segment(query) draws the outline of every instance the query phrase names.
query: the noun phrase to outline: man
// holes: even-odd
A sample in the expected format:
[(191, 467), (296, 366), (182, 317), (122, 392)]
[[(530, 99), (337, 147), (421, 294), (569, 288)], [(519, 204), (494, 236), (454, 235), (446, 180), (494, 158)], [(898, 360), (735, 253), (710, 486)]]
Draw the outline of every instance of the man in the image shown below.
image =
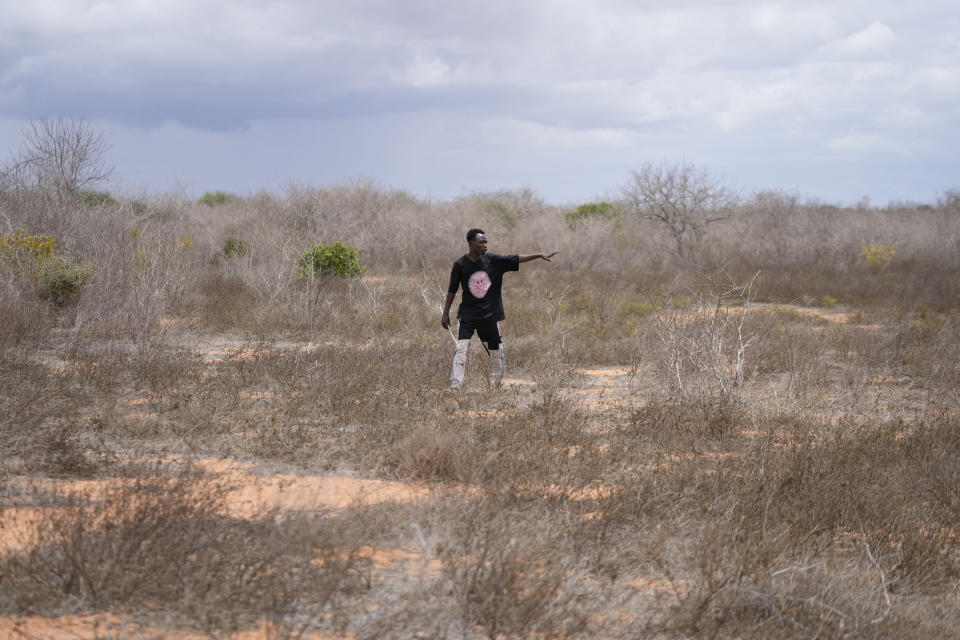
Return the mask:
[(459, 322), (457, 337), (457, 347), (454, 355), (450, 383), (452, 389), (460, 389), (464, 378), (467, 352), (472, 335), (475, 331), (489, 353), (491, 364), (491, 374), (496, 385), (501, 383), (505, 365), (498, 323), (505, 318), (501, 294), (503, 274), (509, 271), (518, 271), (520, 263), (538, 259), (550, 260), (558, 251), (547, 255), (541, 254), (500, 255), (487, 253), (488, 242), (483, 229), (469, 229), (467, 236), (469, 252), (455, 262), (451, 271), (447, 297), (443, 308), (441, 322), (443, 328), (449, 330), (450, 322), (449, 311), (458, 289), (463, 289), (457, 315)]

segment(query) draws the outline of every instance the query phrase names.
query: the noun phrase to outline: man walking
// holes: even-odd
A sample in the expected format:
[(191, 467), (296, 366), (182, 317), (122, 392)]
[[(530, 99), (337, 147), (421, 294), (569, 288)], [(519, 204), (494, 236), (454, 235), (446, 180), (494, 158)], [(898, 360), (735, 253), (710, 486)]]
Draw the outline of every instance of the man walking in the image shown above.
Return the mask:
[(474, 228), (469, 230), (466, 237), (469, 248), (468, 253), (457, 260), (452, 267), (447, 295), (442, 313), (441, 323), (444, 329), (450, 329), (449, 311), (458, 289), (463, 289), (457, 315), (459, 322), (457, 337), (457, 347), (454, 355), (450, 381), (451, 388), (459, 389), (464, 381), (467, 352), (472, 335), (475, 331), (489, 353), (491, 374), (496, 385), (501, 383), (505, 365), (498, 323), (505, 318), (501, 294), (502, 281), (504, 273), (519, 270), (519, 264), (537, 259), (551, 260), (558, 252), (547, 254), (528, 254), (500, 255), (487, 252), (487, 239), (483, 230)]

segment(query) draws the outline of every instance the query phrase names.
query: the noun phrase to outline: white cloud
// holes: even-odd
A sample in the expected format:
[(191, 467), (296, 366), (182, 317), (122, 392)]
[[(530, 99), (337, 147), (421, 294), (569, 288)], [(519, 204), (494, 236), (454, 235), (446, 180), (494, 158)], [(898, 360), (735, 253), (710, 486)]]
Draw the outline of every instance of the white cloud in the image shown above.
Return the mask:
[(877, 154), (905, 156), (910, 156), (910, 150), (897, 140), (874, 133), (862, 133), (837, 136), (827, 141), (826, 145), (828, 149), (838, 152), (847, 153), (860, 156), (867, 154)]
[(400, 70), (395, 76), (397, 83), (417, 87), (428, 87), (441, 86), (449, 83), (453, 78), (450, 66), (442, 60), (436, 57), (420, 55), (413, 59), (405, 68)]
[[(695, 162), (737, 163), (745, 152), (789, 157), (861, 153), (864, 163), (913, 154), (913, 162), (943, 162), (944, 149), (960, 147), (960, 9), (953, 0), (861, 0), (790, 2), (783, 0), (594, 0), (489, 0), (485, 1), (397, 0), (40, 0), (0, 3), (0, 116), (24, 122), (44, 114), (84, 116), (92, 120), (150, 131), (165, 123), (179, 123), (177, 141), (203, 143), (201, 130), (218, 132), (215, 139), (235, 140), (237, 147), (264, 143), (264, 121), (279, 131), (311, 125), (326, 137), (344, 130), (339, 152), (378, 148), (365, 137), (366, 146), (349, 144), (347, 137), (375, 129), (378, 136), (430, 149), (421, 161), (446, 162), (441, 173), (453, 176), (458, 163), (482, 162), (492, 180), (506, 149), (513, 159), (618, 167), (671, 154)], [(416, 134), (437, 121), (448, 127), (422, 143)], [(277, 148), (270, 162), (282, 164), (285, 154)], [(16, 146), (10, 138), (0, 138), (0, 149)], [(280, 138), (295, 145), (297, 135)], [(165, 164), (153, 158), (152, 171)]]
[(580, 130), (569, 128), (543, 125), (539, 123), (510, 118), (496, 118), (483, 122), (483, 129), (491, 141), (499, 144), (513, 147), (528, 146), (544, 148), (625, 148), (634, 145), (633, 137), (629, 131), (619, 129), (590, 129)]
[(828, 43), (820, 48), (821, 55), (828, 58), (848, 58), (877, 57), (887, 54), (890, 50), (897, 37), (891, 27), (881, 22), (874, 22), (864, 29), (838, 40)]

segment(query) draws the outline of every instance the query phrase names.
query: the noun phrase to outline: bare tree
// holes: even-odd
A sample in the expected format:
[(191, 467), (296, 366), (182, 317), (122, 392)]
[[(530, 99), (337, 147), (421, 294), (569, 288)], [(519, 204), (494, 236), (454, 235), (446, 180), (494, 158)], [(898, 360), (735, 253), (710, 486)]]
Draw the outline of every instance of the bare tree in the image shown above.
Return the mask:
[(698, 242), (710, 224), (726, 219), (728, 208), (734, 196), (716, 180), (711, 178), (705, 169), (699, 169), (690, 164), (670, 165), (655, 165), (647, 163), (639, 171), (634, 170), (630, 181), (622, 188), (627, 210), (650, 220), (657, 221), (665, 225), (675, 242), (678, 253), (682, 254), (691, 237)]
[(23, 141), (19, 152), (14, 158), (11, 164), (1, 172), (5, 186), (41, 191), (54, 196), (59, 200), (65, 199), (108, 179), (114, 168), (106, 164), (105, 156), (110, 146), (101, 135), (83, 120), (42, 117), (39, 122), (32, 122), (23, 131)]
[(960, 189), (956, 188), (952, 188), (944, 191), (941, 196), (937, 198), (937, 206), (945, 212), (952, 213), (956, 213), (960, 212)]

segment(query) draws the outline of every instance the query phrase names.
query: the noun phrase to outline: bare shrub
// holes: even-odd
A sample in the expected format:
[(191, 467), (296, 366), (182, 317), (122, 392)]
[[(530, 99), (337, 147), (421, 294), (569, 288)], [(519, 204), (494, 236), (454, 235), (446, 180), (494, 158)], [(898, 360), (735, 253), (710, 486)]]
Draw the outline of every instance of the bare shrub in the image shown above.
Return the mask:
[(196, 284), (196, 307), (201, 315), (201, 320), (204, 324), (213, 328), (223, 329), (238, 327), (250, 326), (255, 315), (252, 307), (256, 298), (256, 294), (241, 275), (218, 269), (203, 275)]
[(419, 479), (430, 480), (462, 480), (469, 479), (473, 466), (470, 461), (471, 443), (460, 433), (425, 427), (420, 427), (414, 431), (399, 444), (401, 458), (398, 469), (399, 474)]
[(783, 320), (774, 318), (763, 340), (759, 342), (754, 353), (753, 369), (755, 375), (778, 380), (783, 406), (787, 408), (796, 406), (808, 408), (815, 399), (815, 392), (826, 379), (825, 374), (830, 364), (824, 359), (827, 348), (823, 334), (809, 331), (809, 321)]
[(54, 320), (53, 314), (47, 305), (40, 303), (30, 291), (25, 292), (19, 285), (4, 278), (4, 274), (0, 274), (0, 353), (13, 349), (35, 348), (42, 344)]
[[(26, 224), (98, 267), (74, 309), (58, 310), (6, 277), (0, 300), (0, 488), (3, 525), (19, 516), (13, 506), (43, 507), (45, 544), (2, 555), (5, 612), (128, 611), (223, 636), (264, 621), (277, 638), (333, 631), (363, 637), (593, 636), (624, 637), (951, 637), (956, 626), (958, 475), (956, 350), (957, 218), (937, 206), (839, 207), (780, 193), (736, 204), (699, 244), (688, 229), (681, 257), (664, 223), (624, 214), (618, 222), (566, 226), (563, 213), (529, 192), (497, 195), (507, 210), (487, 209), (489, 193), (436, 204), (369, 184), (256, 195), (212, 210), (176, 194), (108, 207), (85, 207), (35, 194), (0, 192), (0, 220), (10, 231)], [(445, 394), (451, 339), (437, 324), (450, 261), (463, 252), (463, 230), (489, 225), (497, 252), (554, 246), (563, 250), (555, 267), (510, 276), (504, 329), (509, 384)], [(223, 513), (217, 480), (167, 468), (140, 472), (124, 465), (185, 454), (241, 458), (266, 474), (346, 474), (389, 481), (427, 480), (430, 497), (414, 504), (378, 502), (330, 514), (264, 514), (238, 521)], [(305, 243), (341, 240), (362, 249), (368, 275), (347, 281), (301, 283), (293, 275)], [(17, 493), (20, 478), (43, 478), (46, 487), (81, 477), (108, 485), (123, 473), (115, 492), (32, 496)], [(859, 253), (870, 242), (896, 249), (888, 265), (872, 270)], [(226, 237), (244, 238), (250, 252), (212, 264)], [(598, 367), (631, 369), (613, 380), (584, 371)]]
[(668, 446), (672, 443), (681, 443), (683, 448), (689, 448), (694, 441), (714, 442), (723, 440), (737, 434), (745, 423), (745, 410), (742, 405), (734, 396), (724, 395), (699, 396), (674, 402), (652, 401), (632, 414), (627, 439), (634, 437), (646, 441)]
[(96, 610), (133, 606), (157, 613), (171, 610), (207, 628), (240, 629), (264, 619), (282, 621), (287, 615), (309, 613), (314, 624), (320, 623), (326, 613), (335, 612), (341, 598), (362, 586), (357, 559), (342, 540), (309, 521), (280, 521), (272, 513), (248, 522), (223, 517), (223, 487), (186, 469), (178, 475), (161, 474), (138, 477), (108, 489), (99, 501), (75, 494), (58, 499), (57, 506), (36, 522), (33, 538), (42, 542), (23, 551), (5, 553), (1, 561), (7, 585), (2, 603), (5, 611), (50, 611), (67, 601)]
[(579, 604), (580, 598), (572, 587), (570, 571), (557, 555), (548, 529), (541, 535), (533, 534), (537, 529), (536, 513), (521, 514), (501, 511), (496, 500), (480, 501), (466, 514), (444, 553), (444, 568), (465, 621), (470, 624), (481, 625), (487, 637), (544, 635), (550, 636), (579, 634), (587, 629), (587, 619)]
[(656, 310), (657, 326), (662, 348), (662, 369), (677, 393), (685, 398), (696, 393), (706, 385), (715, 389), (719, 395), (731, 396), (744, 381), (748, 351), (757, 340), (757, 336), (745, 333), (745, 321), (752, 295), (753, 279), (743, 284), (708, 276), (706, 283), (699, 287), (688, 289), (688, 295), (671, 295)]
[(151, 348), (162, 329), (159, 321), (164, 314), (183, 300), (189, 282), (193, 274), (189, 258), (194, 246), (188, 234), (178, 233), (176, 229), (150, 229), (142, 230), (134, 228), (129, 230), (106, 247), (79, 311), (81, 320), (87, 319), (88, 330), (108, 335), (130, 337), (142, 348)]

